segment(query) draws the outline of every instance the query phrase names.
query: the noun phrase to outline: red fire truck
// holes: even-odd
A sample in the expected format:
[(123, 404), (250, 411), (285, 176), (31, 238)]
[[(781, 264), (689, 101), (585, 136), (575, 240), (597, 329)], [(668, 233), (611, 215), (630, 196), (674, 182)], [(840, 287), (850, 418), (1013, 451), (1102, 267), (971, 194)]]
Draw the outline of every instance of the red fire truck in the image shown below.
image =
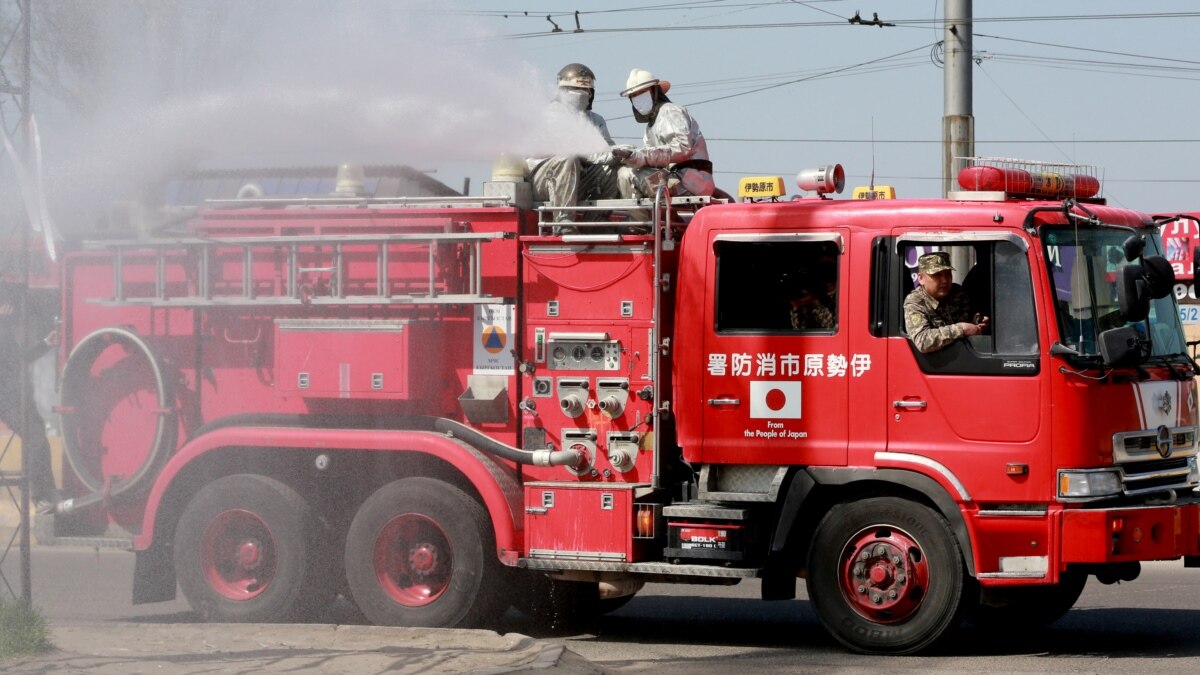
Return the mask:
[[(1074, 604), (1090, 575), (1105, 583), (1135, 579), (1142, 561), (1178, 559), (1200, 567), (1196, 389), (1156, 220), (1095, 198), (1099, 186), (1082, 169), (979, 161), (963, 174), (964, 191), (942, 200), (783, 198), (779, 178), (744, 179), (741, 203), (679, 197), (581, 206), (578, 233), (556, 235), (522, 183), (492, 182), (481, 197), (413, 199), (330, 197), (212, 201), (185, 229), (132, 239), (88, 242), (64, 257), (61, 410), (74, 495), (58, 515), (59, 532), (120, 527), (131, 533), (136, 556), (135, 602), (169, 600), (179, 585), (194, 608), (211, 621), (263, 621), (305, 616), (342, 593), (379, 625), (475, 626), (513, 605), (531, 612), (597, 613), (613, 609), (649, 582), (728, 584), (760, 578), (764, 600), (794, 599), (799, 578), (824, 626), (847, 648), (868, 653), (909, 653), (933, 647), (967, 618), (982, 625), (1034, 626), (1055, 620)], [(902, 303), (914, 286), (917, 257), (946, 250), (977, 311), (990, 317), (990, 330), (931, 353), (919, 353), (905, 335)], [(799, 308), (821, 305), (822, 323), (794, 321)], [(644, 223), (610, 215), (636, 207), (654, 215)], [(835, 193), (837, 170), (816, 182)]]

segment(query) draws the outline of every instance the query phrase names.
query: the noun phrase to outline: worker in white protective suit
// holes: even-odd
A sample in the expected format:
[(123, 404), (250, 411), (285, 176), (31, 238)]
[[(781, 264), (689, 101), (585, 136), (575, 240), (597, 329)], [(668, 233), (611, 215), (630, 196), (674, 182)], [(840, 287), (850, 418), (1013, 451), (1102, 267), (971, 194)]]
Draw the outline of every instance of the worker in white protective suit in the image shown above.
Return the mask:
[[(620, 195), (617, 186), (617, 162), (610, 151), (583, 156), (561, 155), (526, 159), (526, 166), (535, 199), (554, 207), (574, 207), (580, 200), (615, 199)], [(564, 106), (572, 112), (584, 115), (598, 130), (610, 147), (614, 144), (603, 117), (591, 109), (595, 91), (595, 74), (584, 64), (573, 63), (565, 66), (558, 72), (558, 89), (552, 105)], [(554, 212), (553, 220), (557, 223), (566, 223), (575, 220), (574, 213), (566, 210)], [(578, 228), (568, 225), (556, 226), (555, 233), (576, 233)]]
[(644, 134), (644, 147), (634, 149), (614, 148), (613, 153), (624, 165), (618, 170), (618, 186), (622, 198), (653, 197), (659, 185), (666, 180), (671, 195), (711, 196), (715, 189), (711, 163), (705, 140), (697, 123), (685, 108), (670, 101), (666, 95), (671, 85), (669, 81), (656, 78), (650, 71), (634, 68), (629, 75), (626, 88), (620, 95), (630, 99), (635, 119), (647, 125)]

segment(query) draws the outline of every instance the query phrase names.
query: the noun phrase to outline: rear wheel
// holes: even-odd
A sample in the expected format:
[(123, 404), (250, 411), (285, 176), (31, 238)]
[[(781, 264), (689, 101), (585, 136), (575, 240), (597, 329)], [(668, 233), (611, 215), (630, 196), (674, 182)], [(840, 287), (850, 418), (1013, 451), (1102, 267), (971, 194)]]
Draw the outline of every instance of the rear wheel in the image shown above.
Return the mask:
[(927, 649), (950, 635), (961, 622), (965, 606), (962, 600), (965, 573), (959, 548), (947, 521), (929, 507), (900, 498), (882, 497), (837, 505), (823, 518), (814, 535), (807, 568), (807, 586), (810, 599), (824, 626), (839, 642), (856, 651), (871, 654), (907, 654)]
[(1075, 570), (1069, 570), (1060, 577), (1060, 583), (1052, 586), (1035, 586), (984, 589), (979, 605), (972, 610), (970, 621), (981, 628), (1011, 632), (1023, 632), (1032, 631), (1057, 621), (1075, 605), (1086, 584), (1089, 575)]
[(186, 508), (176, 528), (174, 560), (178, 581), (191, 606), (207, 620), (229, 622), (257, 622), (293, 620), (305, 617), (331, 598), (320, 589), (328, 587), (328, 579), (322, 578), (322, 562), (329, 560), (317, 535), (307, 502), (289, 486), (265, 476), (243, 474), (223, 477), (201, 489)]
[(369, 620), (380, 625), (447, 627), (479, 625), (496, 618), (503, 608), (500, 600), (503, 570), (496, 556), (490, 520), (480, 504), (460, 490), (441, 481), (421, 477), (398, 480), (379, 489), (362, 504), (351, 525), (346, 539), (345, 570), (354, 601)]

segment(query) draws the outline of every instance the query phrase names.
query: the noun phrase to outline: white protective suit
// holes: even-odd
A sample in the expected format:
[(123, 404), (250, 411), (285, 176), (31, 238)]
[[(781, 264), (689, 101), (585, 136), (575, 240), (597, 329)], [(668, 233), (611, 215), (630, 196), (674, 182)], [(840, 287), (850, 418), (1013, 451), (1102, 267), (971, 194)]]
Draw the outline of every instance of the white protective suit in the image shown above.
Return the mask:
[[(545, 202), (550, 206), (575, 206), (580, 200), (613, 199), (618, 198), (617, 173), (611, 151), (584, 156), (564, 155), (526, 159), (526, 165), (535, 200)], [(614, 143), (603, 117), (594, 111), (577, 108), (565, 98), (562, 88), (550, 105), (563, 106), (571, 112), (585, 115), (611, 147)], [(554, 214), (554, 222), (569, 222), (575, 219), (570, 211), (559, 211)]]
[[(658, 185), (664, 177), (678, 179), (678, 183), (672, 186), (671, 195), (684, 195), (711, 196), (715, 189), (706, 143), (697, 123), (684, 107), (665, 100), (653, 112), (644, 134), (644, 147), (635, 149), (618, 172), (618, 184), (622, 198), (653, 197)], [(670, 176), (663, 176), (662, 169), (668, 169)]]

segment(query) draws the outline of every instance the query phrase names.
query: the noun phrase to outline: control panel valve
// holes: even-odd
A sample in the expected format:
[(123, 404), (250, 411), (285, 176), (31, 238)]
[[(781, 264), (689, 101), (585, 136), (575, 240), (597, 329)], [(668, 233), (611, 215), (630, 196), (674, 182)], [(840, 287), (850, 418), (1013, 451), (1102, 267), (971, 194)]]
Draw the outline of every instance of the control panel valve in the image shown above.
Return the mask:
[(560, 404), (563, 412), (569, 417), (576, 418), (583, 414), (584, 408), (584, 402), (576, 395), (573, 394), (564, 396), (560, 400)]

